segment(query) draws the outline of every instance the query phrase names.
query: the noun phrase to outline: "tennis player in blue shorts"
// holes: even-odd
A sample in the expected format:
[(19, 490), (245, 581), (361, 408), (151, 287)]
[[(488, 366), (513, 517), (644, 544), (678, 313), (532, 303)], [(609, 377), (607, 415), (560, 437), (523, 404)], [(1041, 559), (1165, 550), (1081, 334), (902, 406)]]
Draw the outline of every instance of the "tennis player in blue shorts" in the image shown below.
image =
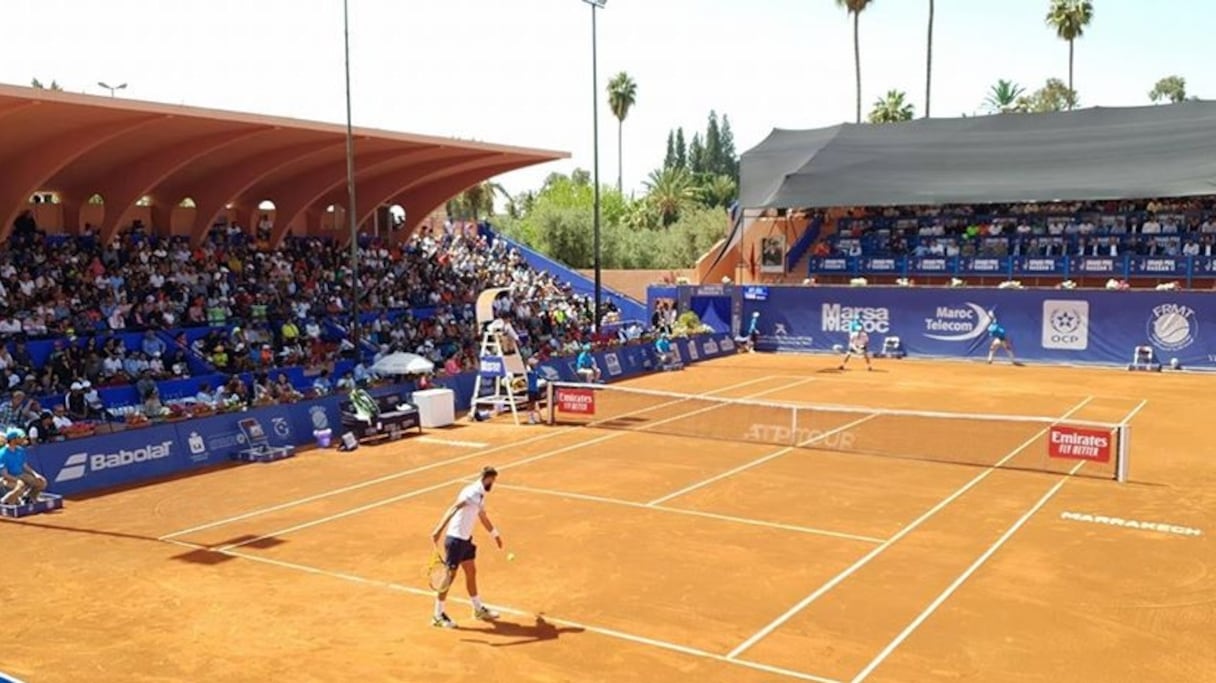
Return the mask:
[(990, 346), (987, 361), (988, 364), (992, 364), (998, 348), (1003, 348), (1006, 352), (1011, 362), (1017, 364), (1012, 347), (1011, 341), (1009, 340), (1007, 332), (999, 323), (994, 314), (990, 313), (991, 321), (987, 329), (988, 334), (990, 338)]
[[(485, 511), (485, 496), (492, 488), (498, 473), (493, 467), (486, 467), (482, 471), (479, 481), (464, 487), (457, 496), (457, 500), (446, 512), (432, 534), (432, 540), (436, 545), (444, 539), (445, 561), (452, 578), (459, 569), (464, 571), (468, 593), (473, 606), (473, 617), (486, 621), (496, 620), (500, 615), (485, 606), (480, 599), (477, 586), (475, 561), (477, 548), (472, 539), (475, 524), (478, 520), (491, 535), (500, 549), (504, 547), (502, 538)], [(432, 622), (434, 626), (444, 628), (455, 628), (456, 624), (445, 613), (445, 602), (448, 590), (437, 594)]]
[(871, 357), (868, 350), (869, 339), (868, 335), (864, 330), (862, 324), (859, 320), (854, 320), (850, 323), (848, 344), (844, 357), (838, 369), (844, 370), (850, 358), (854, 355), (863, 357), (868, 371), (872, 371)]

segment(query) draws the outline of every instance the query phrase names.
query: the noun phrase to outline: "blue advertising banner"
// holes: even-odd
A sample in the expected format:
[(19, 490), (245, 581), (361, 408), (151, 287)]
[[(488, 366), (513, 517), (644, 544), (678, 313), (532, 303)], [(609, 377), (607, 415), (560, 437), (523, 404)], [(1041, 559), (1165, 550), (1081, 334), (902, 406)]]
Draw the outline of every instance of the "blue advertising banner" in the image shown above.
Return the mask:
[(906, 272), (907, 259), (904, 257), (889, 257), (885, 258), (873, 258), (861, 259), (861, 268), (867, 272), (876, 273), (901, 273)]
[(762, 301), (767, 300), (769, 290), (767, 286), (745, 286), (743, 289), (743, 298), (746, 300)]
[(479, 370), (481, 377), (488, 379), (495, 379), (507, 376), (507, 371), (502, 357), (498, 356), (487, 355), (480, 358)]
[(844, 257), (827, 257), (825, 258), (815, 258), (811, 259), (811, 272), (832, 273), (844, 274), (854, 272), (855, 268), (855, 264), (853, 259)]
[(979, 357), (986, 355), (988, 342), (987, 328), (995, 316), (1002, 323), (1020, 358), (1035, 361), (1126, 365), (1135, 346), (1152, 345), (1163, 363), (1175, 357), (1186, 367), (1216, 369), (1216, 297), (1202, 292), (1100, 291), (881, 288), (773, 287), (766, 302), (746, 302), (745, 313), (760, 312), (760, 351), (827, 351), (846, 342), (848, 323), (856, 317), (877, 347), (885, 336), (899, 336), (910, 356)]
[(1120, 275), (1126, 272), (1126, 257), (1076, 257), (1070, 260), (1070, 274), (1080, 277), (1101, 275), (1102, 276), (1113, 276)]
[(1062, 276), (1066, 274), (1068, 259), (1064, 257), (1020, 257), (1015, 260), (1015, 270), (1018, 274), (1046, 276)]
[(1011, 268), (1011, 259), (1007, 257), (966, 257), (959, 260), (959, 272), (963, 274), (976, 275), (1007, 275)]
[(1129, 276), (1150, 276), (1168, 278), (1185, 277), (1188, 271), (1186, 258), (1179, 257), (1175, 258), (1167, 257), (1145, 257), (1130, 257), (1128, 270)]
[(956, 270), (958, 258), (954, 257), (919, 257), (912, 260), (910, 271), (919, 274), (953, 274)]

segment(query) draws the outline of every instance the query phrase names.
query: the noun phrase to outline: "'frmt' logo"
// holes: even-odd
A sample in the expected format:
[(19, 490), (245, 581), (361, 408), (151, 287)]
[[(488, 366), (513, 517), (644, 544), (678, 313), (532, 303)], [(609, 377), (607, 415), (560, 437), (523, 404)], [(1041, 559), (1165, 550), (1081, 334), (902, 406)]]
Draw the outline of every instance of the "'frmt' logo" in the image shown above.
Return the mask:
[(1148, 336), (1155, 346), (1166, 351), (1177, 351), (1188, 347), (1193, 344), (1198, 335), (1198, 324), (1195, 318), (1195, 311), (1187, 306), (1179, 304), (1163, 304), (1153, 308), (1148, 324)]

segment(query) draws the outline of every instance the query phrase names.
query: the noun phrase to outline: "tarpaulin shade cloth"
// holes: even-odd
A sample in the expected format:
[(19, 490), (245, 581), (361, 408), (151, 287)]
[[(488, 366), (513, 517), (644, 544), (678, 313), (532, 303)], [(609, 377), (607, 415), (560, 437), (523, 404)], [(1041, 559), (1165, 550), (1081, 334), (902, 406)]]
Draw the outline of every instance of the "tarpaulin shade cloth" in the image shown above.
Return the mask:
[(1172, 105), (1126, 108), (1096, 108), (1045, 114), (1006, 114), (954, 119), (932, 119), (893, 124), (846, 124), (815, 130), (776, 130), (741, 158), (741, 204), (748, 208), (802, 208), (853, 206), (1012, 203), (1027, 201), (1088, 200), (1216, 195), (1216, 103), (1192, 101)]

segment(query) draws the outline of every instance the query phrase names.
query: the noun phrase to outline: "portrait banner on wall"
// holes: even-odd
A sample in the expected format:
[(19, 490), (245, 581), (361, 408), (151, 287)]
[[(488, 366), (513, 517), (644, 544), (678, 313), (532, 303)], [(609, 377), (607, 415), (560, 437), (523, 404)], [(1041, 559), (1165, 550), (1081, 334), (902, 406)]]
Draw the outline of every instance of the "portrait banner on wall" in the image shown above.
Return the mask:
[(768, 273), (785, 274), (785, 263), (786, 243), (783, 234), (761, 238), (761, 273)]

